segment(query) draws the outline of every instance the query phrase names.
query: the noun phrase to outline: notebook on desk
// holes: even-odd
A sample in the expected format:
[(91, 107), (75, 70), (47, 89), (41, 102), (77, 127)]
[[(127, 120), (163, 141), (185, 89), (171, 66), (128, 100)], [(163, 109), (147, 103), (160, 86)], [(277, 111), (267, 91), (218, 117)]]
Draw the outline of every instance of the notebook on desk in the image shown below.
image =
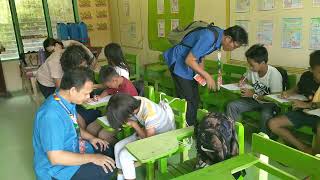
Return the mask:
[(280, 103), (288, 103), (292, 101), (293, 100), (295, 100), (308, 101), (308, 100), (304, 95), (296, 94), (288, 97), (287, 99), (283, 98), (280, 97), (280, 94), (273, 94), (269, 95), (267, 95), (265, 96), (271, 98), (271, 99), (276, 101)]
[(105, 106), (107, 105), (111, 97), (110, 95), (105, 97), (104, 97), (100, 99), (97, 101), (92, 101), (92, 100), (83, 104), (82, 106), (87, 109), (93, 109)]
[(319, 109), (309, 110), (310, 111), (305, 111), (305, 113), (312, 115), (314, 115), (320, 117), (320, 107)]
[[(240, 91), (240, 85), (239, 87), (238, 83), (235, 83), (231, 84), (225, 84), (221, 85), (221, 87), (227, 90), (232, 91)], [(246, 85), (242, 86), (242, 88), (248, 89), (252, 89), (254, 88), (250, 85), (248, 84), (244, 84)]]

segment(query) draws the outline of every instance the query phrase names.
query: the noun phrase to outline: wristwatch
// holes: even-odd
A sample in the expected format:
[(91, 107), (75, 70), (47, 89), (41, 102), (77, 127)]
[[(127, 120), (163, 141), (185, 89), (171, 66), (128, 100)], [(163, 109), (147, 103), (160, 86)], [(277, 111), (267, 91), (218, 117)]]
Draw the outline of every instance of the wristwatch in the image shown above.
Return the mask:
[(253, 94), (252, 98), (256, 100), (258, 97), (258, 95), (257, 94)]

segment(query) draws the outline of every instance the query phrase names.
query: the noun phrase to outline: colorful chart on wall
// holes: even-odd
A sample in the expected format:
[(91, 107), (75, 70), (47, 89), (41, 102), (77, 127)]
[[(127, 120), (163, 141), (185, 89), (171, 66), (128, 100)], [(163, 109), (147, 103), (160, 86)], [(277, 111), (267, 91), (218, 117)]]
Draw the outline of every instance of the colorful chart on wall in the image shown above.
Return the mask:
[(258, 0), (257, 9), (261, 11), (265, 11), (274, 9), (275, 5), (275, 4), (274, 0)]
[(319, 50), (320, 48), (320, 17), (318, 18), (312, 18), (311, 21), (311, 28), (310, 33), (309, 48), (315, 50), (315, 49)]
[(282, 47), (285, 48), (290, 48), (295, 49), (302, 48), (301, 42), (302, 40), (302, 18), (283, 18), (282, 23)]
[(270, 20), (263, 20), (258, 23), (257, 32), (257, 42), (263, 44), (268, 45), (266, 46), (270, 46), (272, 45), (273, 33), (273, 22)]
[(236, 0), (236, 12), (248, 12), (250, 8), (250, 0)]
[(194, 14), (195, 0), (148, 0), (148, 32), (149, 48), (153, 50), (161, 51), (165, 51), (167, 49), (172, 46), (166, 38), (167, 35), (170, 31), (178, 26), (185, 26), (192, 22), (194, 18)]
[(296, 8), (302, 8), (303, 6), (302, 0), (283, 0), (283, 8), (287, 9)]
[(320, 0), (313, 0), (313, 7), (320, 7)]
[(250, 11), (241, 13), (237, 12), (237, 0), (232, 0), (230, 3), (230, 22), (231, 26), (236, 24), (236, 20), (249, 20), (249, 42), (247, 47), (241, 47), (232, 52), (230, 59), (235, 60), (246, 61), (244, 55), (247, 49), (254, 44), (259, 43), (265, 44), (268, 50), (269, 61), (267, 62), (273, 65), (297, 68), (305, 68), (309, 67), (309, 55), (313, 50), (318, 49), (320, 50), (320, 14), (320, 0), (250, 0)]

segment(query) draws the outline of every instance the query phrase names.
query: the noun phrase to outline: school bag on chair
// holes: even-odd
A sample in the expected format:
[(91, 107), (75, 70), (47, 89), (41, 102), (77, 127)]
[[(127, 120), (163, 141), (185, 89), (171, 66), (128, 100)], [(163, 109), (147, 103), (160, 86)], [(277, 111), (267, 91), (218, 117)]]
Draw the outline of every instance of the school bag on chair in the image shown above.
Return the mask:
[(85, 44), (86, 43), (90, 42), (89, 41), (88, 32), (87, 26), (84, 22), (80, 22), (78, 25), (80, 36), (80, 42)]
[(80, 41), (81, 37), (80, 35), (80, 31), (78, 25), (75, 23), (68, 23), (68, 30), (70, 38), (70, 39), (78, 41)]
[(64, 23), (57, 23), (56, 29), (57, 27), (57, 33), (58, 39), (63, 40), (67, 40), (69, 39), (69, 35), (68, 26)]
[(215, 27), (213, 22), (211, 23), (210, 24), (203, 21), (194, 21), (184, 28), (179, 26), (179, 27), (176, 28), (169, 32), (167, 40), (173, 45), (177, 45), (180, 44), (191, 48), (191, 47), (185, 44), (181, 43), (184, 38), (193, 32), (204, 29), (208, 29), (213, 32), (215, 36), (215, 41), (212, 43), (215, 44), (218, 38), (217, 38), (219, 34), (216, 28), (220, 28), (216, 26)]
[[(197, 127), (196, 136), (197, 161), (196, 168), (198, 169), (206, 167), (214, 164), (231, 158), (239, 154), (239, 146), (235, 129), (235, 125), (233, 120), (225, 115), (224, 113), (216, 112), (212, 112), (204, 118), (204, 120), (199, 123)], [(245, 175), (245, 170), (240, 172), (234, 174), (234, 178), (239, 178), (241, 174)]]

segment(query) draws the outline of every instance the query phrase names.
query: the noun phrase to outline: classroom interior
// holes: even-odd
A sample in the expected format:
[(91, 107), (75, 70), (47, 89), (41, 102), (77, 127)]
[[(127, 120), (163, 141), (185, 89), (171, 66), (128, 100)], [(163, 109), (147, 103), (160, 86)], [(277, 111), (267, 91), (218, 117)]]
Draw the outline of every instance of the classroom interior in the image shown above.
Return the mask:
[[(320, 50), (320, 0), (314, 0), (155, 0), (71, 0), (62, 2), (51, 0), (0, 0), (0, 44), (4, 49), (0, 48), (0, 120), (1, 124), (0, 129), (0, 179), (30, 180), (35, 178), (33, 167), (33, 157), (32, 136), (34, 116), (40, 106), (45, 100), (39, 90), (35, 77), (36, 69), (31, 70), (22, 66), (23, 54), (33, 51), (38, 52), (42, 47), (43, 40), (47, 37), (58, 38), (57, 29), (57, 23), (84, 22), (87, 27), (89, 39), (86, 44), (96, 57), (99, 65), (104, 66), (107, 62), (102, 49), (111, 42), (118, 43), (124, 52), (127, 61), (130, 67), (130, 80), (144, 80), (144, 92), (156, 102), (162, 99), (161, 92), (167, 95), (168, 99), (176, 97), (174, 84), (168, 68), (163, 58), (162, 53), (172, 46), (167, 39), (169, 32), (179, 26), (184, 27), (193, 21), (206, 21), (224, 29), (234, 25), (238, 25), (244, 28), (248, 34), (249, 41), (247, 46), (239, 48), (232, 52), (221, 51), (222, 74), (223, 82), (227, 84), (238, 82), (248, 68), (247, 60), (244, 54), (251, 45), (258, 43), (264, 44), (269, 54), (269, 64), (283, 67), (288, 73), (290, 86), (294, 87), (298, 82), (302, 74), (309, 69), (309, 54), (315, 50)], [(214, 175), (210, 176), (209, 170), (196, 173), (194, 166), (190, 166), (197, 154), (195, 140), (190, 138), (194, 131), (182, 124), (181, 129), (188, 128), (174, 139), (175, 149), (160, 158), (141, 163), (136, 169), (138, 179), (189, 179), (193, 178), (206, 179), (232, 179), (232, 176), (223, 176), (226, 172), (230, 174), (245, 169), (247, 174), (239, 179), (320, 179), (320, 157), (307, 154), (297, 150), (291, 145), (280, 139), (276, 140), (270, 140), (263, 135), (259, 134), (259, 112), (252, 111), (242, 114), (242, 121), (237, 126), (241, 158), (225, 165), (221, 164), (216, 167), (210, 166)], [(226, 94), (221, 90), (215, 93), (209, 92), (205, 86), (199, 88), (200, 98), (201, 103), (198, 112), (199, 117), (204, 112), (216, 111), (224, 112), (228, 100), (232, 99), (234, 95)], [(310, 147), (315, 143), (315, 134), (311, 127), (304, 127), (292, 131)], [(218, 71), (217, 51), (205, 57), (205, 70), (215, 77)], [(141, 145), (153, 142), (146, 139)], [(288, 110), (288, 106), (284, 105), (282, 110)], [(181, 137), (190, 137), (184, 141)], [(259, 154), (265, 152), (266, 156)]]

